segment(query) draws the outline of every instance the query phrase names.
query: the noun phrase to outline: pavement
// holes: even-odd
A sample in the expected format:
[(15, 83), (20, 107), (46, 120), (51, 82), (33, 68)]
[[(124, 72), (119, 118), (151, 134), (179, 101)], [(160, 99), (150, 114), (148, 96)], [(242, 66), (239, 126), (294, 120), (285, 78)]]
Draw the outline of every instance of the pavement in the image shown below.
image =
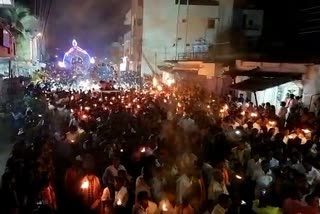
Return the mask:
[(4, 121), (0, 121), (0, 179), (5, 170), (5, 166), (8, 158), (12, 150), (13, 143), (12, 145), (10, 142), (10, 129), (8, 125), (9, 124)]

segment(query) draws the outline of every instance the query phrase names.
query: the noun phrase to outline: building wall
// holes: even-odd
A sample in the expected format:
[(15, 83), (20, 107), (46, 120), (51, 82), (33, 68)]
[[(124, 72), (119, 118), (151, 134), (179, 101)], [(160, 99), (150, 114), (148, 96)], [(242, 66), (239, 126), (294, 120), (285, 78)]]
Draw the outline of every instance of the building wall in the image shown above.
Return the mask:
[[(151, 73), (150, 65), (156, 70), (156, 64), (160, 64), (165, 60), (171, 60), (176, 58), (176, 53), (189, 52), (193, 51), (192, 45), (197, 41), (195, 40), (204, 39), (209, 43), (213, 43), (215, 42), (218, 23), (219, 11), (219, 7), (217, 6), (180, 5), (180, 9), (173, 0), (160, 0), (162, 1), (144, 0), (143, 21), (143, 27), (142, 50), (144, 57), (142, 57), (142, 73)], [(214, 19), (216, 27), (212, 29), (208, 29), (208, 19)], [(148, 66), (148, 60), (150, 64)], [(176, 37), (178, 41), (176, 42)]]

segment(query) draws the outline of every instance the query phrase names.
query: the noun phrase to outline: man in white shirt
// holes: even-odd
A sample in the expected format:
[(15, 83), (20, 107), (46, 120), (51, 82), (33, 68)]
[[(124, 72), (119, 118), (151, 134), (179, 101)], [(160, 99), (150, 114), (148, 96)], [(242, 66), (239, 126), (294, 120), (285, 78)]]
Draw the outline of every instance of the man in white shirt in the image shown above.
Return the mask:
[(306, 174), (306, 178), (309, 185), (312, 186), (320, 182), (320, 173), (317, 169), (312, 166), (308, 160), (304, 160), (302, 163), (304, 168), (305, 168), (306, 173), (304, 174)]
[(221, 194), (218, 199), (218, 203), (214, 208), (211, 214), (225, 214), (230, 206), (231, 205), (231, 201), (230, 196), (225, 194)]
[(252, 179), (252, 180), (256, 181), (255, 193), (257, 197), (258, 196), (259, 196), (261, 191), (262, 191), (268, 188), (273, 180), (273, 175), (271, 169), (270, 171), (269, 163), (267, 160), (263, 160), (261, 163), (261, 168), (256, 169), (253, 174)]
[(122, 165), (121, 165), (119, 160), (118, 158), (114, 158), (113, 160), (113, 164), (107, 167), (104, 172), (102, 178), (103, 184), (106, 185), (113, 185), (114, 183), (114, 178), (118, 176), (118, 171), (121, 170), (127, 171), (126, 170), (126, 168)]
[(182, 204), (184, 200), (188, 193), (188, 191), (192, 184), (192, 182), (189, 176), (185, 173), (183, 173), (177, 180), (177, 186), (176, 190), (177, 196), (177, 202), (178, 204)]

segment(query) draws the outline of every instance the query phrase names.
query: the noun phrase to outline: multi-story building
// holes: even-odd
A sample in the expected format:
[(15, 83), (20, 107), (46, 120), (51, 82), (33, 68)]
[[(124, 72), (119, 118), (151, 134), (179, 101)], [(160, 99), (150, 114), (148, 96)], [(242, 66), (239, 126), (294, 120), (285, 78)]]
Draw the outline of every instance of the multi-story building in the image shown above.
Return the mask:
[(158, 71), (158, 65), (161, 65), (164, 61), (171, 60), (179, 61), (194, 60), (202, 60), (207, 58), (209, 48), (218, 44), (228, 42), (227, 40), (223, 40), (224, 37), (219, 37), (219, 34), (227, 34), (232, 25), (233, 4), (233, 0), (215, 1), (217, 0), (163, 0), (159, 1), (147, 0), (132, 0), (132, 4), (131, 11), (127, 14), (126, 23), (131, 25), (131, 39), (132, 55), (129, 57), (133, 64), (133, 70), (145, 74), (151, 74)]

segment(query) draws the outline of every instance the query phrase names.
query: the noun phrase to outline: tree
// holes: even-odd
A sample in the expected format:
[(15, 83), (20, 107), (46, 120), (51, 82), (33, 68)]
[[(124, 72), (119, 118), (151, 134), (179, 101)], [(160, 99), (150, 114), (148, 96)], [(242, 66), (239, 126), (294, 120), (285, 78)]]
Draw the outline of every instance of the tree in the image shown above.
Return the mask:
[(30, 16), (30, 10), (27, 8), (21, 5), (17, 4), (15, 7), (11, 8), (5, 8), (0, 10), (0, 16), (5, 19), (8, 24), (10, 25), (10, 29), (11, 31), (15, 36), (22, 35), (24, 36), (26, 32), (25, 30), (26, 30), (22, 22), (22, 20), (28, 16)]

